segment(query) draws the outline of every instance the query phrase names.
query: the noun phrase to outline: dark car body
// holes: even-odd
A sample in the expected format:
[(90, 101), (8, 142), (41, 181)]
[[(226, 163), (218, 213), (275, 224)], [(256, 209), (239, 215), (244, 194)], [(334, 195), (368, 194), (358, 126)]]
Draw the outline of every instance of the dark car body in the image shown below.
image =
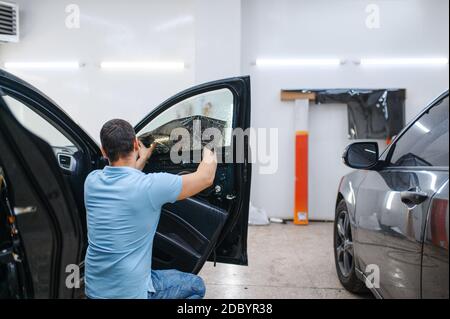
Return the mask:
[[(449, 93), (445, 92), (433, 102), (399, 134), (383, 153), (378, 157), (378, 144), (361, 142), (349, 146), (342, 157), (348, 166), (359, 169), (342, 178), (339, 188), (336, 208), (335, 237), (334, 246), (337, 272), (342, 284), (350, 291), (361, 292), (365, 290), (366, 283), (375, 296), (381, 298), (449, 298), (449, 169), (448, 165), (449, 147), (448, 133), (449, 127)], [(346, 222), (350, 227), (346, 228)], [(373, 285), (375, 279), (377, 284)]]
[[(94, 140), (51, 100), (31, 85), (0, 69), (0, 298), (73, 298), (80, 295), (80, 289), (67, 284), (68, 276), (75, 265), (79, 268), (83, 282), (84, 258), (87, 246), (86, 212), (84, 206), (84, 182), (88, 174), (95, 169), (101, 169), (108, 163), (101, 155), (100, 148)], [(213, 186), (192, 198), (164, 206), (153, 245), (153, 269), (178, 269), (185, 272), (198, 273), (208, 259), (218, 262), (247, 265), (247, 243), (248, 211), (251, 176), (251, 165), (246, 151), (243, 162), (219, 162), (216, 178)], [(139, 136), (145, 127), (165, 112), (188, 100), (220, 91), (226, 91), (230, 97), (232, 128), (248, 129), (250, 122), (250, 77), (241, 77), (212, 82), (186, 90), (169, 99), (156, 108), (134, 128)], [(193, 156), (191, 162), (173, 163), (168, 152), (161, 151), (154, 154), (144, 169), (144, 173), (163, 172), (183, 174), (195, 171), (198, 165)], [(25, 126), (11, 110), (17, 104), (31, 114), (32, 119), (49, 126), (50, 132), (61, 135), (64, 141), (70, 141), (70, 145), (51, 145), (38, 134)], [(234, 141), (229, 145), (223, 145), (222, 153), (231, 152), (235, 146)], [(211, 119), (210, 124), (222, 123)]]

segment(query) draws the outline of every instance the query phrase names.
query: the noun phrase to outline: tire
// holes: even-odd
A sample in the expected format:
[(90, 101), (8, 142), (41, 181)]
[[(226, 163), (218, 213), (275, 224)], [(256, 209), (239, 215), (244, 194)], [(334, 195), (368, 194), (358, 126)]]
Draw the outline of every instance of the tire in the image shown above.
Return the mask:
[(338, 275), (339, 280), (347, 291), (357, 294), (367, 294), (369, 291), (362, 280), (358, 278), (355, 267), (355, 253), (353, 247), (352, 231), (350, 225), (350, 218), (345, 200), (342, 199), (338, 204), (336, 208), (334, 227), (334, 250), (336, 270)]

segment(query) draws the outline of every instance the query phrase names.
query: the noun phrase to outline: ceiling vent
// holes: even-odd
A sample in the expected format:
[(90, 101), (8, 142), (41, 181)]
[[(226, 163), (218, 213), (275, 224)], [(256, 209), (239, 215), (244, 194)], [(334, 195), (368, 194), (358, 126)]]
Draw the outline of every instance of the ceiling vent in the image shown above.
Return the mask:
[(6, 2), (0, 1), (0, 42), (19, 42), (19, 9), (17, 4), (8, 3)]

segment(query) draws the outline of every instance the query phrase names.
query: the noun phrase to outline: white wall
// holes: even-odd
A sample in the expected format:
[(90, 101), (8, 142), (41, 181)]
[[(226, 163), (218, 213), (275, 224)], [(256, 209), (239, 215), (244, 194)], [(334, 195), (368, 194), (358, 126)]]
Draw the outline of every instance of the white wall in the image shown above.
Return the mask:
[[(112, 2), (107, 0), (77, 0), (81, 13), (81, 22), (80, 29), (69, 29), (64, 25), (67, 15), (65, 11), (66, 5), (71, 2), (48, 0), (17, 0), (20, 6), (22, 38), (19, 44), (0, 44), (0, 61), (58, 61), (77, 60), (87, 64), (83, 69), (72, 71), (41, 71), (31, 70), (14, 72), (43, 91), (52, 98), (85, 128), (97, 141), (101, 125), (112, 117), (124, 118), (135, 124), (166, 98), (194, 84), (195, 76), (195, 10), (194, 1), (184, 0), (159, 1), (155, 0), (116, 0)], [(145, 60), (184, 61), (189, 67), (182, 71), (122, 71), (100, 70), (99, 63), (104, 60)]]
[[(65, 27), (65, 7), (69, 2), (53, 0), (12, 0), (21, 4), (22, 38), (20, 44), (0, 44), (0, 61), (23, 61), (76, 60), (87, 63), (85, 67), (77, 71), (30, 71), (16, 72), (53, 98), (93, 136), (98, 140), (98, 130), (104, 122), (112, 117), (120, 117), (135, 123), (167, 97), (194, 84), (229, 76), (249, 73), (252, 77), (252, 125), (256, 127), (279, 127), (279, 169), (276, 174), (267, 176), (258, 175), (255, 168), (252, 199), (255, 205), (266, 209), (270, 216), (289, 218), (293, 216), (294, 188), (294, 141), (293, 104), (279, 102), (280, 89), (357, 87), (364, 88), (404, 88), (408, 90), (407, 119), (411, 118), (432, 98), (448, 87), (448, 67), (392, 68), (364, 68), (350, 64), (335, 68), (262, 69), (251, 64), (259, 57), (277, 58), (292, 57), (335, 57), (350, 59), (363, 57), (448, 56), (449, 37), (448, 0), (399, 0), (395, 1), (335, 0), (136, 0), (132, 1), (80, 0), (74, 1), (81, 8), (81, 29), (70, 30)], [(345, 112), (336, 105), (316, 107), (310, 114), (311, 134), (310, 167), (310, 212), (312, 218), (331, 218), (338, 179), (347, 170), (339, 163), (340, 149), (349, 142), (346, 138)], [(98, 64), (101, 60), (183, 60), (188, 66), (185, 70), (176, 72), (116, 72), (100, 70)], [(381, 29), (367, 30), (365, 8), (368, 3), (377, 3), (381, 10)], [(318, 153), (320, 144), (333, 148), (332, 155)], [(335, 173), (324, 178), (326, 172)]]
[[(244, 0), (242, 4), (242, 72), (252, 75), (253, 91), (253, 127), (279, 127), (279, 169), (277, 174), (268, 176), (254, 175), (252, 200), (256, 206), (264, 207), (269, 215), (292, 219), (294, 199), (294, 142), (293, 103), (281, 103), (279, 94), (281, 89), (320, 88), (406, 88), (408, 92), (406, 114), (409, 121), (431, 99), (449, 87), (448, 67), (384, 68), (365, 68), (353, 65), (348, 65), (335, 68), (280, 68), (264, 69), (251, 65), (258, 58), (334, 57), (351, 59), (365, 57), (399, 57), (448, 56), (449, 37), (448, 0), (408, 0), (388, 1), (338, 0), (334, 1), (320, 0)], [(340, 132), (335, 122), (330, 120), (338, 110), (334, 106), (324, 107), (313, 110), (311, 127), (310, 174), (312, 178), (323, 178), (324, 172), (335, 173), (329, 182), (310, 180), (310, 218), (333, 218), (334, 204), (339, 176), (345, 171), (339, 159), (341, 152), (324, 152), (318, 155), (317, 148), (324, 143), (339, 149), (348, 142), (346, 138), (347, 124), (341, 123)], [(364, 10), (369, 3), (378, 4), (381, 10), (381, 29), (367, 29), (365, 23), (367, 15)], [(342, 112), (336, 119), (341, 120)]]
[[(0, 61), (79, 61), (86, 64), (82, 69), (75, 71), (11, 71), (33, 84), (50, 96), (86, 129), (97, 141), (100, 125), (112, 117), (120, 117), (135, 123), (168, 97), (195, 84), (239, 75), (241, 63), (241, 23), (241, 0), (189, 0), (153, 1), (137, 0), (131, 6), (129, 1), (119, 0), (112, 3), (105, 0), (95, 1), (82, 0), (76, 2), (82, 15), (80, 29), (68, 29), (65, 24), (67, 3), (53, 0), (36, 1), (19, 0), (21, 20), (21, 40), (19, 44), (0, 44)], [(106, 71), (99, 68), (101, 60), (127, 60), (184, 61), (187, 67), (184, 71), (145, 72), (127, 71)]]
[(195, 79), (197, 84), (240, 75), (241, 61), (241, 0), (195, 0), (195, 11), (196, 15), (195, 24), (196, 47), (195, 64)]
[[(67, 2), (51, 0), (15, 0), (20, 5), (21, 25), (21, 40), (19, 44), (0, 44), (0, 61), (79, 61), (87, 65), (78, 71), (13, 71), (18, 75), (31, 83), (49, 95), (86, 129), (97, 140), (100, 126), (111, 117), (120, 117), (135, 123), (165, 99), (195, 84), (240, 75), (241, 15), (241, 0), (172, 0), (168, 1), (152, 0), (117, 0), (113, 2), (105, 0), (79, 0), (75, 2), (79, 7), (81, 14), (81, 24), (79, 29), (68, 29), (65, 24)], [(184, 71), (119, 71), (100, 70), (99, 63), (105, 61), (148, 61), (184, 61), (187, 67)]]
[(352, 170), (342, 164), (340, 155), (348, 144), (347, 133), (347, 110), (345, 105), (341, 104), (322, 104), (320, 105), (311, 105), (309, 115), (310, 130), (309, 135), (310, 139), (309, 158), (309, 204), (310, 218), (321, 220), (325, 220), (330, 219), (330, 213), (336, 200), (337, 189), (339, 184), (340, 178)]

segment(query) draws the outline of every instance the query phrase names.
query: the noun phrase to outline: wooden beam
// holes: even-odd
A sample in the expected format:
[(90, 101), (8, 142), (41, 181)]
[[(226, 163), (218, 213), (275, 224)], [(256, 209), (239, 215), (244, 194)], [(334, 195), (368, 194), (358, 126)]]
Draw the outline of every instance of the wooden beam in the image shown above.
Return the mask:
[(281, 92), (281, 101), (293, 101), (303, 99), (307, 99), (310, 101), (315, 101), (316, 99), (316, 93), (312, 92), (293, 91), (283, 90)]

